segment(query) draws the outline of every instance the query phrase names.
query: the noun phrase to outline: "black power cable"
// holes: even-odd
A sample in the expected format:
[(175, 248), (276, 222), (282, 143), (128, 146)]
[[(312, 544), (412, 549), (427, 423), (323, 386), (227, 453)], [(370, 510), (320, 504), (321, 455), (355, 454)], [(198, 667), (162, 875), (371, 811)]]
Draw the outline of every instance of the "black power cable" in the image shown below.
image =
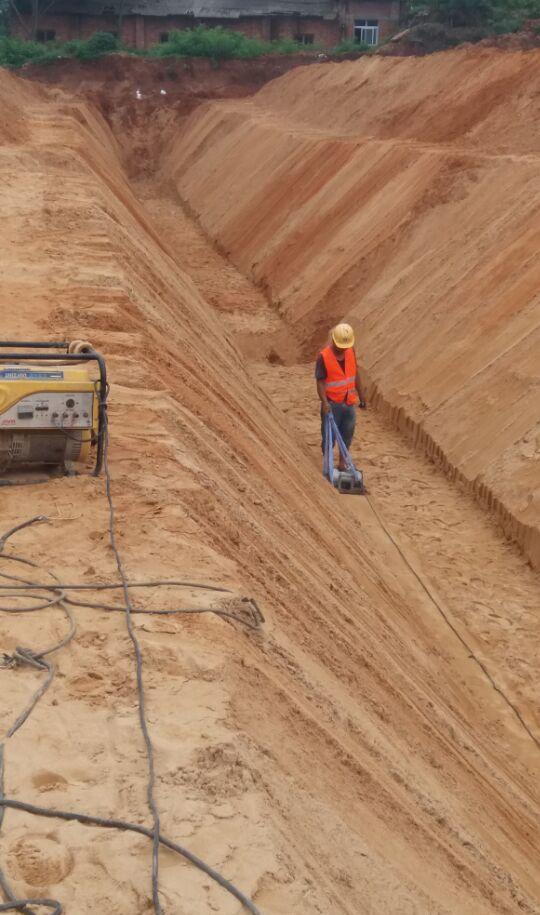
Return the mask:
[[(246, 613), (241, 615), (220, 607), (192, 608), (180, 608), (172, 610), (149, 610), (135, 608), (131, 601), (130, 589), (134, 587), (156, 587), (169, 585), (229, 593), (226, 588), (186, 581), (131, 582), (127, 579), (115, 539), (115, 512), (108, 458), (108, 431), (105, 425), (104, 462), (107, 498), (109, 505), (109, 534), (122, 584), (64, 585), (53, 572), (46, 572), (54, 581), (50, 584), (36, 583), (21, 577), (0, 572), (0, 578), (17, 584), (0, 584), (0, 591), (6, 591), (13, 597), (31, 599), (30, 606), (0, 605), (0, 612), (32, 612), (56, 606), (64, 610), (69, 623), (69, 631), (58, 643), (41, 651), (18, 647), (11, 656), (0, 657), (0, 666), (29, 665), (48, 674), (25, 709), (8, 730), (7, 737), (12, 737), (27, 719), (52, 682), (55, 671), (54, 666), (44, 658), (68, 644), (75, 634), (75, 621), (68, 604), (124, 612), (136, 656), (139, 699), (139, 717), (146, 743), (149, 762), (148, 799), (153, 821), (153, 829), (120, 820), (95, 817), (82, 813), (50, 810), (4, 797), (4, 743), (0, 743), (0, 831), (6, 808), (15, 809), (39, 816), (52, 817), (70, 821), (76, 820), (84, 824), (135, 832), (152, 839), (153, 848), (152, 865), (152, 880), (154, 907), (157, 915), (163, 911), (159, 900), (159, 881), (158, 854), (160, 845), (179, 854), (203, 872), (241, 902), (245, 909), (255, 915), (262, 915), (261, 911), (245, 894), (213, 868), (187, 849), (163, 836), (159, 828), (159, 816), (153, 795), (154, 783), (153, 748), (146, 721), (144, 687), (142, 676), (142, 654), (132, 623), (132, 613), (213, 613), (243, 624), (252, 629), (259, 628), (264, 618), (255, 600), (242, 598)], [(60, 901), (45, 899), (17, 899), (0, 868), (0, 887), (8, 901), (0, 905), (0, 911), (17, 911), (32, 915), (38, 915), (37, 909), (47, 908), (55, 915), (62, 915), (63, 909)], [(68, 591), (104, 590), (123, 589), (125, 606), (100, 604), (69, 598)], [(48, 520), (43, 516), (37, 516), (12, 528), (0, 537), (0, 560), (16, 562), (38, 570), (38, 564), (24, 557), (4, 553), (5, 544), (13, 535), (31, 525)]]
[(112, 493), (112, 483), (108, 459), (109, 449), (108, 420), (106, 419), (102, 433), (104, 437), (104, 469), (106, 485), (106, 495), (109, 507), (109, 538), (122, 584), (125, 604), (125, 616), (128, 633), (133, 646), (136, 664), (136, 674), (138, 695), (139, 720), (146, 748), (148, 767), (147, 801), (153, 820), (152, 887), (153, 904), (156, 915), (164, 915), (159, 898), (159, 856), (160, 834), (160, 816), (155, 797), (155, 769), (153, 744), (149, 732), (146, 717), (146, 702), (143, 678), (143, 662), (141, 648), (132, 623), (133, 608), (129, 591), (129, 584), (117, 546), (115, 524), (116, 516)]
[[(122, 583), (63, 584), (58, 579), (55, 584), (37, 583), (0, 571), (0, 578), (17, 584), (0, 584), (0, 590), (9, 594), (13, 592), (16, 598), (42, 602), (24, 606), (0, 604), (0, 612), (28, 613), (59, 605), (65, 605), (125, 613), (125, 606), (118, 604), (108, 604), (87, 600), (77, 600), (70, 596), (68, 592), (102, 591), (122, 589)], [(233, 599), (229, 604), (207, 607), (183, 607), (168, 609), (152, 609), (133, 607), (132, 613), (151, 615), (169, 615), (182, 614), (193, 615), (210, 613), (240, 624), (251, 630), (259, 629), (265, 620), (255, 599), (243, 597), (239, 599)], [(228, 588), (181, 580), (133, 581), (129, 580), (129, 590), (140, 588), (176, 587), (205, 590), (225, 594), (233, 594)], [(0, 561), (12, 561), (38, 568), (35, 564), (22, 557), (13, 555), (0, 555)], [(239, 602), (242, 606), (234, 612), (231, 606)], [(32, 592), (45, 592), (45, 596), (37, 596)]]
[[(11, 799), (0, 797), (0, 807), (17, 810), (45, 818), (58, 819), (71, 822), (76, 821), (86, 825), (133, 832), (154, 840), (154, 830), (146, 827), (117, 819), (111, 819), (92, 816), (81, 813), (64, 811), (42, 807)], [(260, 909), (228, 880), (197, 856), (184, 847), (160, 834), (159, 843), (164, 847), (179, 854), (216, 882), (242, 903), (246, 910), (255, 915), (263, 915)]]
[(13, 911), (28, 911), (28, 907), (29, 905), (41, 907), (45, 907), (51, 910), (52, 915), (62, 915), (62, 907), (60, 903), (54, 900), (42, 899), (36, 899), (32, 900), (15, 900), (12, 902), (0, 904), (0, 912)]
[(380, 526), (424, 591), (441, 616), (448, 627), (466, 650), (470, 658), (480, 669), (489, 682), (491, 686), (501, 697), (527, 734), (540, 751), (540, 741), (532, 731), (515, 704), (497, 683), (488, 669), (464, 638), (411, 563), (383, 520), (373, 503), (371, 498), (367, 495), (366, 497), (372, 511)]

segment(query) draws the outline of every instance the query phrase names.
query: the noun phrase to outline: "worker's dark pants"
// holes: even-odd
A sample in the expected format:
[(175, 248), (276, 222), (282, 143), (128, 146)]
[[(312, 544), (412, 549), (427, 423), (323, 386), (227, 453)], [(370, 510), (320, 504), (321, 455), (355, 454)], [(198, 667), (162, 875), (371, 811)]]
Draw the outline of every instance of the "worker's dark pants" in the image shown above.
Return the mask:
[[(355, 428), (356, 418), (356, 406), (343, 403), (338, 403), (329, 401), (336, 424), (347, 448), (349, 449), (352, 442)], [(324, 455), (326, 441), (324, 415), (321, 408), (321, 419), (322, 451)]]

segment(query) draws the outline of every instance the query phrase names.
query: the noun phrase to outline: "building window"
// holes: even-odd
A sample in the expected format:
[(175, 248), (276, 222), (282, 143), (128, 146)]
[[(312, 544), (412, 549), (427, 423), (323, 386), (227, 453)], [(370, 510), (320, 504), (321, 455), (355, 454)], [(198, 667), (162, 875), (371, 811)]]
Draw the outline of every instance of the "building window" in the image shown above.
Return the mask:
[(379, 43), (379, 24), (378, 20), (357, 19), (354, 25), (354, 38), (356, 42), (362, 43), (367, 45), (374, 46)]
[(102, 15), (115, 15), (115, 10), (114, 6), (110, 5), (108, 6), (104, 6), (102, 9)]
[(298, 43), (304, 45), (314, 45), (314, 34), (297, 34), (294, 40)]
[(167, 32), (161, 32), (159, 36), (159, 42), (162, 43), (167, 43), (169, 40), (169, 33)]
[(56, 30), (38, 30), (36, 34), (36, 38), (38, 42), (43, 43), (55, 40), (56, 36)]

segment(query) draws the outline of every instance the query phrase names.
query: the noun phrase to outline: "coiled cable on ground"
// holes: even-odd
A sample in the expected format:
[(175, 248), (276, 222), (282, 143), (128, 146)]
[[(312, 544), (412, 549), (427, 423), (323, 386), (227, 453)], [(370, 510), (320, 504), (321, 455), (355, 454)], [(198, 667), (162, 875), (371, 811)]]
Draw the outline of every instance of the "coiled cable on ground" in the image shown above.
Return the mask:
[[(251, 629), (259, 628), (264, 619), (256, 600), (242, 598), (242, 614), (223, 607), (181, 608), (170, 610), (150, 610), (133, 607), (130, 589), (169, 586), (195, 588), (231, 594), (227, 588), (179, 580), (147, 582), (132, 582), (127, 578), (117, 546), (115, 532), (115, 509), (112, 494), (112, 483), (108, 460), (108, 431), (105, 427), (104, 464), (107, 500), (109, 507), (109, 536), (121, 580), (120, 584), (101, 583), (64, 585), (50, 570), (45, 574), (53, 580), (48, 584), (36, 582), (0, 571), (0, 578), (6, 584), (0, 584), (0, 612), (27, 613), (58, 607), (63, 610), (69, 624), (67, 634), (52, 646), (40, 651), (18, 646), (11, 655), (0, 653), (0, 668), (26, 664), (46, 673), (46, 677), (22, 712), (8, 729), (7, 738), (12, 737), (28, 718), (53, 681), (55, 672), (54, 665), (45, 658), (68, 644), (76, 633), (76, 624), (70, 606), (81, 606), (110, 611), (123, 611), (135, 653), (139, 702), (139, 719), (146, 746), (149, 771), (147, 797), (153, 823), (152, 829), (122, 820), (101, 818), (78, 812), (52, 810), (4, 797), (5, 742), (0, 742), (0, 832), (6, 809), (14, 809), (34, 815), (71, 821), (75, 820), (86, 825), (136, 832), (152, 840), (152, 897), (156, 915), (163, 915), (159, 895), (159, 847), (163, 846), (182, 856), (231, 894), (253, 915), (262, 915), (260, 909), (230, 881), (192, 852), (161, 834), (159, 814), (154, 797), (155, 776), (152, 743), (146, 719), (142, 653), (133, 625), (132, 615), (138, 613), (162, 614), (185, 613), (212, 613), (242, 624)], [(32, 915), (40, 915), (35, 909), (47, 909), (54, 915), (62, 915), (63, 909), (60, 901), (47, 899), (17, 899), (0, 867), (0, 887), (7, 901), (0, 904), (0, 911), (17, 911)], [(4, 553), (5, 544), (15, 534), (33, 524), (46, 521), (45, 516), (37, 516), (12, 528), (0, 537), (0, 560), (17, 563), (38, 570), (38, 564), (22, 556)], [(102, 604), (71, 598), (68, 591), (99, 591), (121, 589), (124, 596), (125, 606)], [(29, 600), (27, 605), (2, 604), (1, 598)]]
[[(63, 584), (59, 580), (57, 584), (36, 583), (0, 571), (0, 592), (14, 592), (19, 599), (23, 597), (31, 601), (39, 599), (31, 592), (52, 592), (52, 597), (44, 599), (42, 603), (25, 606), (10, 606), (0, 603), (0, 612), (28, 613), (62, 604), (106, 611), (126, 612), (124, 606), (117, 604), (108, 604), (86, 600), (77, 600), (67, 593), (71, 591), (103, 591), (121, 589), (121, 584), (102, 582), (91, 584)], [(258, 604), (253, 598), (240, 598), (231, 602), (237, 606), (235, 612), (231, 606), (193, 607), (181, 607), (169, 609), (153, 609), (133, 607), (132, 613), (149, 615), (202, 614), (210, 613), (240, 624), (249, 629), (259, 629), (264, 620)], [(233, 594), (229, 589), (181, 580), (155, 580), (151, 581), (129, 581), (130, 590), (140, 588), (174, 587), (205, 590), (227, 594)], [(9, 555), (0, 555), (0, 560), (22, 562), (32, 565), (29, 561), (21, 557)], [(4, 581), (17, 582), (17, 584), (5, 584)]]

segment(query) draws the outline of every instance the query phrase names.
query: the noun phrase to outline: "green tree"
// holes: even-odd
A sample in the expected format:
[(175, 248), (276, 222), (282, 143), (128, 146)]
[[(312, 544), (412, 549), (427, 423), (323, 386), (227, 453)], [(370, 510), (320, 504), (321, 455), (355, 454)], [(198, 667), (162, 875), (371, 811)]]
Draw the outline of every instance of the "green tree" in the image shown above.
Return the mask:
[(457, 27), (492, 26), (496, 29), (505, 24), (514, 28), (526, 19), (532, 19), (540, 17), (540, 0), (409, 0), (408, 5), (409, 16), (414, 21), (422, 18)]
[(433, 20), (453, 26), (472, 26), (482, 24), (489, 21), (493, 17), (495, 0), (424, 0), (409, 0), (409, 13), (413, 18), (419, 16)]
[(494, 14), (494, 7), (491, 0), (436, 0), (441, 18), (449, 24), (455, 26), (475, 26), (483, 24), (491, 20)]

